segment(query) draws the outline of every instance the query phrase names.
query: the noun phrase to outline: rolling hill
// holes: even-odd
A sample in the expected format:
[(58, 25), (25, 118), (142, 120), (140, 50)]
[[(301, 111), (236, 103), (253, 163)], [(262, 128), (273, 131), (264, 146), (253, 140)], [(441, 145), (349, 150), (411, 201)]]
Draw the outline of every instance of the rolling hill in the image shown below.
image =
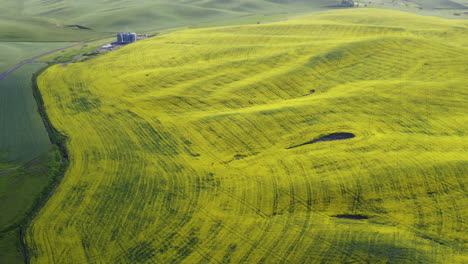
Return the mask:
[(300, 4), (292, 2), (275, 3), (255, 0), (242, 2), (218, 1), (199, 3), (183, 1), (150, 1), (146, 0), (132, 1), (80, 1), (60, 0), (56, 1), (0, 0), (0, 60), (0, 133), (0, 211), (0, 263), (25, 263), (22, 245), (22, 233), (28, 220), (53, 186), (66, 162), (57, 163), (56, 159), (57, 149), (51, 146), (47, 133), (37, 111), (37, 106), (31, 92), (31, 83), (32, 75), (46, 64), (27, 65), (10, 75), (8, 71), (23, 61), (47, 52), (68, 46), (76, 46), (80, 42), (97, 39), (99, 41), (55, 53), (41, 60), (47, 62), (63, 62), (71, 60), (77, 55), (84, 52), (93, 54), (95, 46), (102, 41), (111, 42), (105, 37), (116, 36), (106, 31), (115, 31), (157, 29), (195, 24), (199, 27), (215, 24), (252, 23), (274, 21), (290, 16), (286, 11), (310, 9), (320, 5), (321, 1), (304, 4), (302, 9)]
[(424, 17), (401, 12), (372, 9), (355, 9), (328, 12), (277, 23), (186, 30), (139, 42), (90, 61), (50, 68), (37, 79), (46, 110), (54, 126), (67, 137), (71, 164), (62, 182), (28, 229), (27, 238), (32, 263), (464, 263), (468, 261), (466, 224), (467, 214), (467, 115), (468, 27), (467, 22)]
[[(255, 15), (267, 15), (292, 12), (296, 13), (327, 6), (331, 2), (335, 3), (337, 1), (325, 0), (317, 0), (305, 2), (300, 0), (282, 1), (250, 0), (235, 1), (231, 0), (223, 1), (193, 1), (145, 0), (134, 1), (126, 0), (109, 1), (105, 0), (93, 1), (79, 1), (61, 0), (55, 1), (33, 0), (0, 0), (0, 4), (10, 12), (0, 14), (0, 40), (17, 41), (71, 41), (92, 39), (102, 36), (107, 32), (160, 30), (166, 28), (218, 21)], [(77, 29), (68, 25), (79, 25), (90, 29)]]
[[(294, 13), (303, 12), (335, 6), (341, 2), (340, 0), (314, 0), (310, 1), (296, 0), (179, 0), (175, 1), (163, 0), (112, 0), (86, 0), (82, 1), (62, 0), (0, 0), (3, 10), (9, 10), (0, 14), (0, 41), (79, 41), (99, 38), (110, 32), (131, 31), (153, 31), (168, 28), (198, 24), (252, 16)], [(453, 11), (444, 12), (440, 10), (461, 10), (468, 8), (468, 3), (463, 0), (454, 1), (446, 0), (413, 0), (407, 1), (381, 0), (373, 1), (355, 1), (359, 6), (370, 5), (374, 7), (395, 8), (403, 8), (407, 11), (414, 12), (428, 12), (432, 15), (438, 15), (455, 18)], [(90, 29), (78, 29), (69, 25), (79, 25)], [(465, 13), (461, 12), (459, 16), (467, 17)]]

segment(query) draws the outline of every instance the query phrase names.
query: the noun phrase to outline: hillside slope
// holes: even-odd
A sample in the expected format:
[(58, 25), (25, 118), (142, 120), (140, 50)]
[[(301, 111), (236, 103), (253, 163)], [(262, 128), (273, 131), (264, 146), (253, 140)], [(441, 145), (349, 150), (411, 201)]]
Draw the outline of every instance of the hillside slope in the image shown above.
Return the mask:
[[(54, 125), (69, 138), (68, 145), (71, 163), (62, 183), (29, 228), (27, 238), (33, 263), (464, 263), (468, 262), (467, 241), (467, 132), (468, 28), (465, 22), (422, 17), (393, 11), (362, 9), (336, 11), (272, 24), (189, 30), (142, 41), (91, 61), (49, 68), (38, 80), (48, 114)], [(333, 141), (323, 141), (328, 135), (338, 133), (355, 137)]]

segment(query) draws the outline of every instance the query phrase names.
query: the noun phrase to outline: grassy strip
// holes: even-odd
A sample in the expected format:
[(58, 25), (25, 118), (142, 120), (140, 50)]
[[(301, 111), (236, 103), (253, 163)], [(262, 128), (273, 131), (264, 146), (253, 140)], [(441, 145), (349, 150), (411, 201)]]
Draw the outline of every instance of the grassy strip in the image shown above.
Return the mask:
[(41, 58), (38, 61), (50, 63), (54, 63), (67, 62), (71, 61), (74, 57), (81, 54), (93, 52), (97, 48), (103, 45), (114, 41), (114, 38), (108, 38), (110, 37), (98, 40), (86, 43), (81, 46), (73, 47), (49, 55)]

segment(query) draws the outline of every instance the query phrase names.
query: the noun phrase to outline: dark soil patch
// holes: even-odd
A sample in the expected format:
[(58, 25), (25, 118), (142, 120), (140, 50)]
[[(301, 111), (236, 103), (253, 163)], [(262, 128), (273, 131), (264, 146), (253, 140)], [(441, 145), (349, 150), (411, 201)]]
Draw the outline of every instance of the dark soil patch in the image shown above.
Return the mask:
[(79, 25), (75, 24), (76, 25), (66, 25), (65, 27), (75, 28), (87, 30), (93, 30), (90, 28)]
[(334, 216), (334, 217), (342, 219), (358, 220), (362, 220), (369, 219), (369, 216), (358, 214), (341, 214)]
[(234, 156), (234, 160), (238, 160), (243, 159), (249, 156), (245, 155), (237, 154)]
[(320, 137), (317, 139), (307, 142), (297, 145), (289, 147), (286, 149), (290, 149), (306, 145), (311, 144), (322, 142), (331, 141), (342, 140), (354, 138), (356, 136), (352, 133), (342, 132), (338, 133), (334, 133)]

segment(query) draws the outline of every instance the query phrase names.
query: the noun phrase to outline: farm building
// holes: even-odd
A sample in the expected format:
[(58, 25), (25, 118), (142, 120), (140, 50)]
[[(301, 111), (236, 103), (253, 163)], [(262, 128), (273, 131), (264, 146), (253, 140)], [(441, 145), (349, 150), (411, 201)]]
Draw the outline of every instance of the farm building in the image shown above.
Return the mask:
[(110, 51), (118, 49), (125, 45), (136, 42), (137, 41), (149, 38), (154, 36), (155, 35), (147, 34), (126, 33), (119, 33), (115, 36), (117, 36), (117, 41), (107, 44), (96, 49), (99, 51)]

